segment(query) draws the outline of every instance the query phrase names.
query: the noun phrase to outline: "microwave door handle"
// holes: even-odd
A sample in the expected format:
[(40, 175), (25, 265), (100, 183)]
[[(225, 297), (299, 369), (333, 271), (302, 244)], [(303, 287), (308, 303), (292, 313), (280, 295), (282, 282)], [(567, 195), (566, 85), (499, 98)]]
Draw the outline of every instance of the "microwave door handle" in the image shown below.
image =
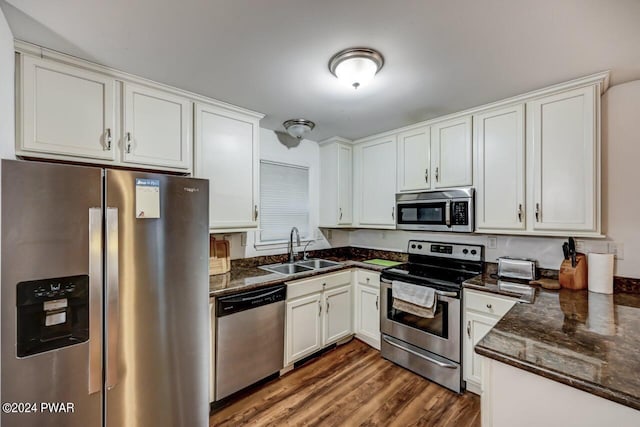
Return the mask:
[(445, 204), (445, 224), (447, 227), (451, 227), (451, 201), (449, 200), (447, 200)]

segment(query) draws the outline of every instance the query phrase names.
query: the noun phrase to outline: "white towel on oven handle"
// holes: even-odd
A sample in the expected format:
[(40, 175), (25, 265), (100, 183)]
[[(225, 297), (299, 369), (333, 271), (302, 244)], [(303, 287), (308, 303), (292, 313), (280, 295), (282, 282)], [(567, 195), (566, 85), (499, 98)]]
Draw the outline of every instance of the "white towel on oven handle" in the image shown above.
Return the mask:
[[(391, 294), (394, 300), (394, 308), (408, 312), (417, 316), (433, 318), (436, 307), (437, 297), (435, 289), (425, 286), (416, 285), (409, 283), (401, 282), (395, 279), (391, 284)], [(395, 307), (395, 299), (408, 303), (409, 304), (398, 304), (400, 307)], [(415, 310), (412, 310), (410, 305), (417, 306)]]

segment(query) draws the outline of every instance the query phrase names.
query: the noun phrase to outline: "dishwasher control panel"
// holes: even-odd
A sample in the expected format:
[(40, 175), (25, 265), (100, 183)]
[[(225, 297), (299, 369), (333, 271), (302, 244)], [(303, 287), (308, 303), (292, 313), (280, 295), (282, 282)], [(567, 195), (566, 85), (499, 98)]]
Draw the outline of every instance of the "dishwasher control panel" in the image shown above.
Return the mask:
[(279, 285), (274, 287), (270, 287), (219, 298), (217, 299), (216, 308), (216, 317), (222, 317), (239, 312), (286, 300), (286, 285)]

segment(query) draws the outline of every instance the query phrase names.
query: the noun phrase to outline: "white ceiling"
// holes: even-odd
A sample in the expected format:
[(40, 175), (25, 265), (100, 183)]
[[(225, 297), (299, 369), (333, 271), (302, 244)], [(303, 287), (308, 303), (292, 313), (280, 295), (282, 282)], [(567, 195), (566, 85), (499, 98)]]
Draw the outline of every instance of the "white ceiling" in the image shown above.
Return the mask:
[[(613, 84), (640, 78), (640, 0), (631, 0), (325, 0), (47, 0), (0, 0), (14, 37), (267, 114), (261, 126), (282, 131), (281, 123), (286, 119), (302, 117), (317, 122), (309, 139), (320, 140), (332, 136), (358, 138), (611, 68)], [(328, 60), (336, 51), (355, 46), (374, 47), (383, 53), (387, 63), (371, 85), (356, 90), (341, 86), (327, 69)]]

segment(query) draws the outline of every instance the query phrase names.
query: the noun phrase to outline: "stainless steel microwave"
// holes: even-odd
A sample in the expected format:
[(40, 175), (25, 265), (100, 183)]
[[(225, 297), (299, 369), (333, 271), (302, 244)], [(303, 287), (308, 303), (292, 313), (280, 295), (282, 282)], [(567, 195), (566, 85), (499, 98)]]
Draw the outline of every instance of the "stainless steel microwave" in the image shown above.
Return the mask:
[(397, 229), (406, 230), (452, 232), (474, 232), (474, 188), (459, 188), (438, 191), (428, 191), (416, 193), (400, 193), (396, 195), (396, 221)]

